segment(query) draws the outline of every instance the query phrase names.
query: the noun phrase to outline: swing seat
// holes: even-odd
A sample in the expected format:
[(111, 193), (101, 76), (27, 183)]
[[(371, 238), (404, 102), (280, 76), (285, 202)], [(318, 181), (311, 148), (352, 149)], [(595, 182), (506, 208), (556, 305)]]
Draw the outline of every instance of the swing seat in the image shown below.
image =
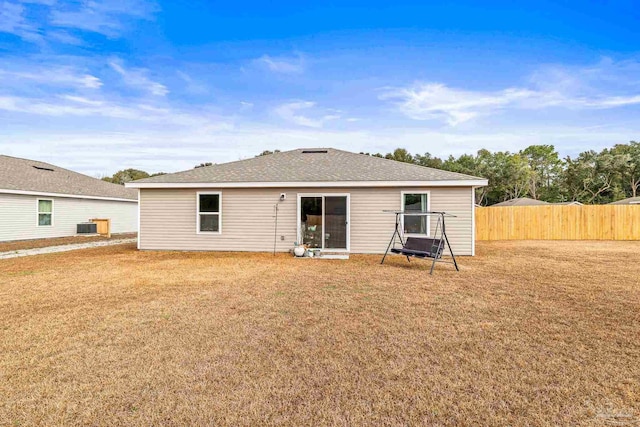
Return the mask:
[(408, 237), (403, 247), (401, 248), (392, 248), (389, 250), (393, 253), (420, 258), (428, 258), (441, 259), (444, 247), (442, 239), (424, 238)]

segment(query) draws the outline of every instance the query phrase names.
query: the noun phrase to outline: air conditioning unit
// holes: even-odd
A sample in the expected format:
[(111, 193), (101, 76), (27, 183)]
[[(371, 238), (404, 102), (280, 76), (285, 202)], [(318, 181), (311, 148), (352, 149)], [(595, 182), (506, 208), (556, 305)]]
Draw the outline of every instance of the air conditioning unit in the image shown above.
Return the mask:
[(83, 223), (77, 224), (77, 234), (97, 234), (97, 224), (88, 222), (87, 223)]

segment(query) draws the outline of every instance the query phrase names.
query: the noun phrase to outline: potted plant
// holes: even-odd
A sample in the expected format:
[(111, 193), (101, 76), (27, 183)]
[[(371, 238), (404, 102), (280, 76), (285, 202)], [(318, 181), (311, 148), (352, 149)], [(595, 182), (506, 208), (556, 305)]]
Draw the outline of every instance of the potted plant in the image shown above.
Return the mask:
[(306, 251), (306, 247), (302, 244), (300, 244), (297, 242), (295, 242), (293, 252), (296, 257), (302, 257), (304, 256)]

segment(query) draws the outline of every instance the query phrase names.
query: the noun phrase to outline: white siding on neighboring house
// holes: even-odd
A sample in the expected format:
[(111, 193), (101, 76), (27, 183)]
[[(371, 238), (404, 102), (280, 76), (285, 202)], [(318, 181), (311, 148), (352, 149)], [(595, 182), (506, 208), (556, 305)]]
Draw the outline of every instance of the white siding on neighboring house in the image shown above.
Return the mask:
[[(473, 255), (473, 189), (468, 187), (397, 188), (320, 188), (205, 189), (140, 189), (140, 249), (184, 250), (251, 251), (271, 251), (274, 245), (275, 205), (279, 206), (276, 251), (289, 251), (297, 238), (297, 193), (350, 193), (350, 250), (354, 253), (384, 253), (394, 229), (394, 216), (382, 210), (401, 210), (401, 192), (430, 191), (430, 210), (435, 211), (445, 211), (458, 217), (447, 219), (447, 230), (454, 252), (458, 255)], [(222, 229), (220, 234), (196, 234), (197, 208), (197, 191), (220, 191), (222, 195)], [(285, 202), (278, 202), (281, 193), (287, 193)], [(431, 228), (435, 229), (436, 217), (431, 220)]]
[[(72, 236), (76, 234), (76, 225), (92, 218), (106, 218), (111, 219), (111, 233), (133, 232), (137, 231), (137, 205), (135, 201), (129, 202), (57, 197), (22, 195), (0, 193), (0, 241), (33, 239)], [(37, 199), (48, 200), (53, 200), (53, 224), (49, 226), (37, 226)]]

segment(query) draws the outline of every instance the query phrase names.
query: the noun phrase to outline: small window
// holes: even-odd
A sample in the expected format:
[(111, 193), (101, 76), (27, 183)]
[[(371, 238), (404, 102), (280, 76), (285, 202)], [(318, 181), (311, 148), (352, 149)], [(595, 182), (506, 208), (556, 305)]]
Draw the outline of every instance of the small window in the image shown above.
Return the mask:
[(200, 233), (221, 233), (221, 212), (220, 193), (198, 193), (198, 226), (197, 231)]
[[(429, 206), (429, 193), (403, 193), (403, 209), (406, 213), (417, 212), (428, 212)], [(429, 216), (420, 216), (404, 215), (403, 224), (403, 230), (405, 234), (422, 235), (426, 236), (429, 235)]]
[(39, 199), (37, 203), (38, 203), (38, 226), (52, 226), (53, 220), (53, 200), (45, 200)]

